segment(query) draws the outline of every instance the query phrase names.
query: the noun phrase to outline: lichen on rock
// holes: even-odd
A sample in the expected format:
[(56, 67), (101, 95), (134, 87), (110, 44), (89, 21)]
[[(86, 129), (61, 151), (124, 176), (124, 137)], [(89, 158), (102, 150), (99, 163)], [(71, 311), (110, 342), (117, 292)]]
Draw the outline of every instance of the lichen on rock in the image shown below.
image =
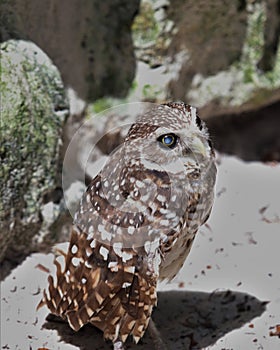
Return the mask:
[(50, 193), (59, 185), (60, 153), (62, 127), (68, 113), (68, 104), (65, 96), (63, 84), (58, 71), (46, 54), (33, 43), (25, 41), (10, 40), (1, 44), (1, 80), (0, 84), (1, 102), (1, 133), (0, 156), (1, 160), (0, 175), (0, 187), (1, 191), (0, 208), (0, 262), (5, 258), (12, 260), (19, 256), (23, 256), (33, 250), (36, 245), (36, 237), (42, 224), (41, 207), (50, 199)]

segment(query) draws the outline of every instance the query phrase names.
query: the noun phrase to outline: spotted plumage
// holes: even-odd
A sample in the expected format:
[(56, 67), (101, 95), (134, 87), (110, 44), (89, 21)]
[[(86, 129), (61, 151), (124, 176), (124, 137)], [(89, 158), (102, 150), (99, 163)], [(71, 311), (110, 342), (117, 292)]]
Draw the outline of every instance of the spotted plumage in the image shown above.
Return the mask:
[(77, 331), (85, 324), (90, 323), (102, 330), (105, 338), (112, 341), (115, 349), (121, 349), (128, 336), (132, 335), (136, 343), (144, 334), (150, 320), (152, 310), (157, 301), (156, 288), (159, 280), (173, 278), (182, 266), (191, 248), (194, 237), (199, 228), (208, 218), (212, 207), (216, 170), (214, 162), (214, 154), (205, 124), (197, 116), (196, 109), (183, 103), (169, 103), (156, 106), (137, 119), (130, 129), (122, 145), (114, 151), (100, 173), (92, 180), (81, 200), (79, 208), (75, 216), (68, 252), (62, 253), (61, 261), (56, 260), (57, 272), (56, 281), (50, 276), (48, 289), (44, 294), (41, 305), (46, 304), (52, 313), (68, 321), (71, 327)]

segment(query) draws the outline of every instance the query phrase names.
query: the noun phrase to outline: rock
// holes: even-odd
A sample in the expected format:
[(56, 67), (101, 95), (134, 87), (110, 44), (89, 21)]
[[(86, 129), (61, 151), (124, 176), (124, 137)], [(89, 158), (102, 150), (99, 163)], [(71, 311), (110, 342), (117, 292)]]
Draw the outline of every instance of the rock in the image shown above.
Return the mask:
[[(276, 8), (279, 0), (268, 0), (267, 11), (264, 2), (226, 1), (222, 4), (218, 0), (189, 2), (177, 0), (157, 4), (150, 0), (144, 0), (139, 14), (133, 27), (137, 58), (139, 59), (138, 66), (138, 75), (135, 80), (137, 85), (139, 78), (140, 64), (146, 63), (145, 72), (141, 72), (140, 79), (148, 81), (149, 89), (143, 89), (142, 95), (147, 100), (157, 102), (168, 100), (182, 100), (201, 108), (214, 103), (222, 107), (239, 107), (253, 100), (257, 102), (254, 107), (260, 107), (260, 102), (255, 100), (256, 95), (264, 97), (263, 90), (272, 92), (266, 94), (267, 98), (261, 101), (261, 106), (268, 105), (270, 97), (280, 86), (280, 50), (277, 51), (279, 25), (276, 19), (280, 16)], [(261, 67), (265, 60), (269, 67)], [(155, 89), (161, 93), (154, 94)], [(141, 46), (141, 38), (145, 45)]]
[(264, 47), (263, 54), (257, 66), (264, 71), (269, 71), (273, 70), (274, 65), (277, 58), (277, 54), (278, 46), (280, 46), (280, 0), (266, 0), (266, 8), (267, 16), (264, 31)]
[(246, 8), (240, 8), (238, 1), (224, 1), (223, 6), (219, 0), (213, 0), (209, 1), (201, 0), (193, 2), (188, 2), (180, 0), (173, 0), (169, 10), (169, 15), (176, 25), (179, 30), (174, 36), (168, 52), (169, 54), (173, 55), (184, 48), (189, 52), (191, 58), (182, 65), (179, 79), (170, 83), (170, 93), (177, 99), (184, 99), (195, 74), (201, 74), (204, 76), (210, 76), (228, 68), (234, 62), (239, 60), (242, 53), (242, 49), (246, 38), (247, 22), (247, 15)]
[[(60, 152), (62, 127), (68, 113), (68, 107), (61, 78), (57, 69), (43, 51), (34, 44), (29, 42), (12, 40), (1, 44), (1, 135), (0, 156), (1, 160), (0, 175), (0, 187), (1, 191), (0, 210), (1, 214), (0, 227), (0, 263), (4, 258), (11, 260), (13, 264), (31, 251), (35, 249), (41, 238), (39, 232), (44, 220), (41, 211), (44, 205), (52, 200), (57, 206), (62, 194), (58, 189), (60, 170)], [(52, 207), (53, 213), (58, 208)]]
[(134, 77), (135, 69), (135, 60), (130, 28), (139, 5), (139, 0), (107, 0), (103, 1), (95, 0), (86, 0), (82, 1), (76, 0), (69, 1), (39, 2), (35, 0), (12, 0), (10, 1), (1, 1), (0, 14), (1, 12), (2, 40), (13, 38), (26, 38), (34, 42), (46, 52), (58, 68), (67, 87), (73, 88), (80, 98), (92, 101), (105, 95), (110, 95), (118, 97), (125, 96)]
[[(241, 158), (248, 161), (280, 162), (280, 124), (279, 120), (280, 106), (280, 89), (278, 92), (278, 100), (272, 101), (266, 105), (258, 108), (249, 108), (230, 111), (217, 108), (215, 113), (212, 109), (212, 116), (206, 121), (211, 135), (213, 135), (214, 143), (216, 149), (223, 153), (236, 155)], [(210, 113), (202, 110), (200, 115), (205, 115)]]

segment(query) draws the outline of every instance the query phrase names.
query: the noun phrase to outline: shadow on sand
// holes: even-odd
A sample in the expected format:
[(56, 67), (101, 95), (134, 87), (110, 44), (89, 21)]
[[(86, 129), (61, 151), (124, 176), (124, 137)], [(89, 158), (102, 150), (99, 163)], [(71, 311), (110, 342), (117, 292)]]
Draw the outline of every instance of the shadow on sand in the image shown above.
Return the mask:
[[(222, 291), (211, 293), (183, 291), (158, 292), (158, 306), (153, 313), (153, 319), (168, 349), (184, 350), (195, 349), (201, 349), (215, 343), (219, 338), (231, 331), (239, 328), (244, 324), (261, 315), (266, 310), (266, 302), (262, 302), (250, 295), (243, 293), (231, 291)], [(111, 343), (104, 343), (102, 332), (89, 324), (76, 333), (65, 323), (48, 321), (44, 324), (44, 328), (56, 330), (61, 337), (61, 341), (78, 347), (82, 350), (112, 350)], [(145, 335), (138, 345), (133, 344), (132, 341), (128, 341), (126, 348), (132, 350), (153, 349), (153, 343), (148, 332)]]

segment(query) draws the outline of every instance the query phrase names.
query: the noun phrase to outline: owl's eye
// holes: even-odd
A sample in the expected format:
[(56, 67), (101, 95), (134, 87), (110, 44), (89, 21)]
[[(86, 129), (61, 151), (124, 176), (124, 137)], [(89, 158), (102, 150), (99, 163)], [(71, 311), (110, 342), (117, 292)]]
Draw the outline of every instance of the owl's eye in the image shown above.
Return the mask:
[(175, 134), (171, 133), (170, 134), (166, 134), (162, 135), (157, 140), (165, 146), (171, 148), (171, 149), (175, 147), (177, 142), (178, 138)]

